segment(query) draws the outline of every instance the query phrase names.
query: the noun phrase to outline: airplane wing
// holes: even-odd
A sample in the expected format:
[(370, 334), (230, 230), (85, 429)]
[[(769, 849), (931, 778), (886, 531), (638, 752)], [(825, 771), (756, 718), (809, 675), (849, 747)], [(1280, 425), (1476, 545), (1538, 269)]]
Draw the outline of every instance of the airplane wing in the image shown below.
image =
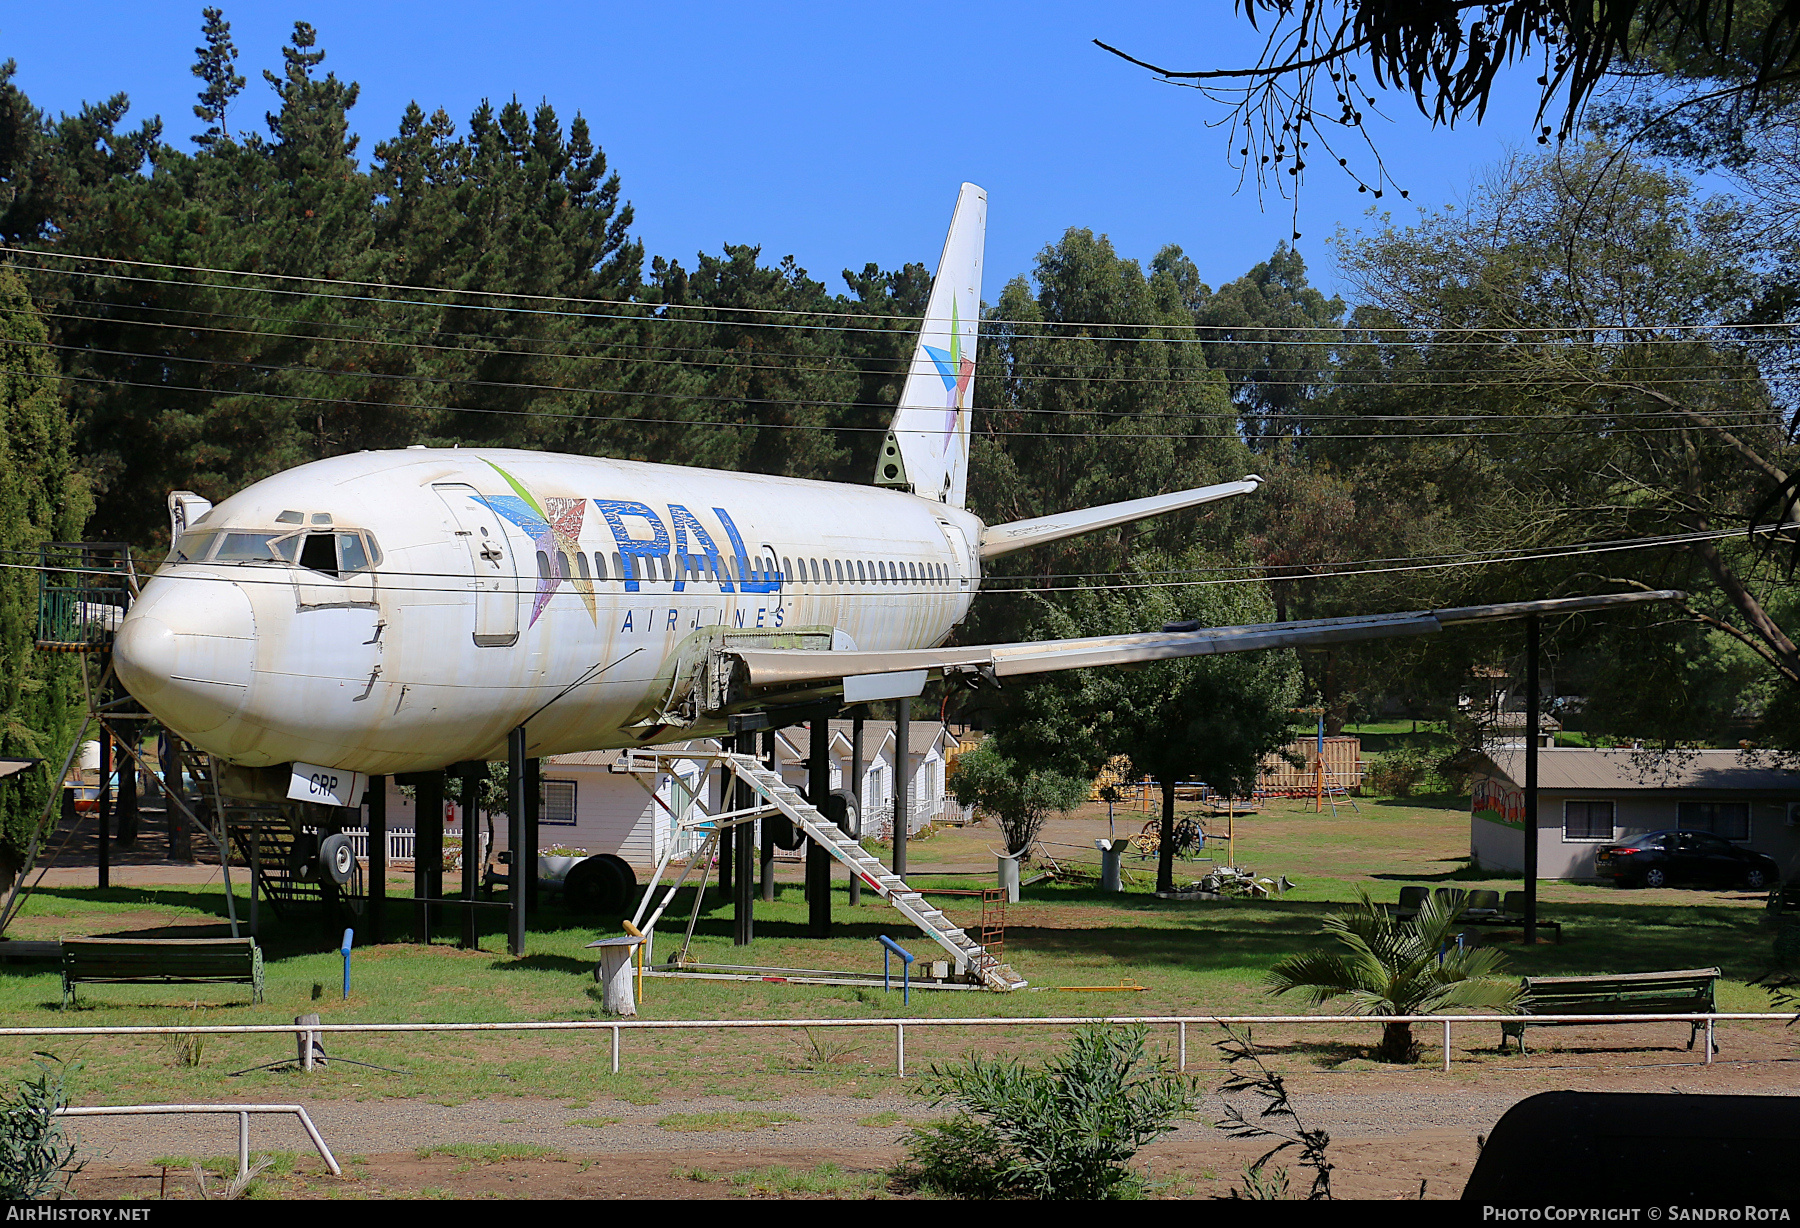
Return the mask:
[(1678, 590), (1657, 590), (1318, 620), (1206, 628), (1178, 622), (1155, 632), (1032, 642), (889, 651), (853, 651), (732, 647), (723, 652), (734, 659), (733, 698), (740, 701), (790, 692), (836, 688), (841, 681), (846, 704), (917, 696), (932, 676), (959, 678), (973, 685), (1000, 685), (1000, 679), (1072, 669), (1138, 664), (1186, 657), (1293, 647), (1313, 647), (1352, 641), (1434, 633), (1453, 625), (1603, 610), (1648, 602), (1685, 599)]

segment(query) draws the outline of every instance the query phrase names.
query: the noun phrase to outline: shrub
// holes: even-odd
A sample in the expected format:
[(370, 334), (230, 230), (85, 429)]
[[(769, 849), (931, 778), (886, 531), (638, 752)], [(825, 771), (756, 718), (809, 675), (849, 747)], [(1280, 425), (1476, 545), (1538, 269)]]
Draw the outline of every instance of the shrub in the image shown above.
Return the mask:
[(1197, 1096), (1188, 1079), (1147, 1058), (1145, 1029), (1095, 1024), (1077, 1029), (1065, 1054), (1033, 1069), (1016, 1059), (970, 1056), (963, 1064), (933, 1069), (921, 1090), (937, 1105), (952, 1101), (960, 1112), (948, 1119), (915, 1129), (907, 1142), (908, 1162), (898, 1175), (908, 1184), (966, 1198), (1020, 1197), (1063, 1200), (1131, 1197), (1142, 1193), (1142, 1180), (1125, 1166), (1140, 1147), (1174, 1129), (1173, 1121), (1193, 1111)]
[(38, 1053), (37, 1077), (21, 1080), (11, 1094), (0, 1102), (0, 1200), (32, 1200), (61, 1193), (80, 1166), (73, 1164), (75, 1149), (64, 1133), (60, 1120), (51, 1114), (67, 1105), (64, 1068), (54, 1056)]
[(1367, 786), (1380, 796), (1395, 797), (1409, 797), (1417, 793), (1439, 793), (1452, 791), (1453, 782), (1446, 778), (1441, 765), (1441, 756), (1424, 747), (1403, 747), (1379, 754), (1372, 761), (1366, 775)]

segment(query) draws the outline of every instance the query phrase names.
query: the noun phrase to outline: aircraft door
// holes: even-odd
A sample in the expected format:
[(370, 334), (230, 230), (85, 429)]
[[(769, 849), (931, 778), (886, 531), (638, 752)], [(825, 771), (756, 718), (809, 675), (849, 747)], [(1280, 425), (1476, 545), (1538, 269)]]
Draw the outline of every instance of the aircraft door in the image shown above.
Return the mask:
[(457, 537), (467, 549), (475, 599), (474, 644), (483, 647), (509, 647), (518, 641), (521, 586), (514, 555), (499, 518), (471, 485), (446, 483), (432, 486), (451, 514)]
[(959, 527), (947, 520), (940, 519), (938, 523), (949, 545), (955, 560), (952, 575), (954, 590), (963, 593), (971, 592), (977, 579), (970, 562), (972, 554), (968, 540)]

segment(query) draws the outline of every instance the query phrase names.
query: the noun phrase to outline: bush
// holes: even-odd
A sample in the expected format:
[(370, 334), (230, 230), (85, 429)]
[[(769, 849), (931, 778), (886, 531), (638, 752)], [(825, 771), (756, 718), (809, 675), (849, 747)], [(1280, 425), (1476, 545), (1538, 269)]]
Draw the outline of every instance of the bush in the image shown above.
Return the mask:
[(1132, 1197), (1142, 1194), (1142, 1180), (1125, 1166), (1140, 1147), (1174, 1129), (1173, 1121), (1192, 1112), (1198, 1098), (1189, 1080), (1146, 1056), (1146, 1030), (1095, 1024), (1077, 1029), (1065, 1054), (1033, 1069), (1016, 1059), (971, 1057), (961, 1065), (933, 1069), (921, 1090), (937, 1105), (953, 1101), (958, 1115), (914, 1130), (907, 1143), (908, 1161), (897, 1174), (903, 1183), (953, 1196), (976, 1198), (1015, 1197), (1064, 1200)]
[(1368, 787), (1379, 796), (1396, 797), (1409, 797), (1417, 793), (1435, 794), (1453, 791), (1453, 782), (1445, 776), (1441, 763), (1441, 756), (1424, 747), (1403, 747), (1379, 754), (1373, 759), (1365, 777)]
[(61, 1193), (79, 1167), (72, 1164), (75, 1148), (66, 1138), (60, 1120), (51, 1115), (68, 1104), (62, 1066), (52, 1055), (39, 1054), (37, 1077), (21, 1080), (11, 1095), (0, 1103), (0, 1200), (30, 1200)]

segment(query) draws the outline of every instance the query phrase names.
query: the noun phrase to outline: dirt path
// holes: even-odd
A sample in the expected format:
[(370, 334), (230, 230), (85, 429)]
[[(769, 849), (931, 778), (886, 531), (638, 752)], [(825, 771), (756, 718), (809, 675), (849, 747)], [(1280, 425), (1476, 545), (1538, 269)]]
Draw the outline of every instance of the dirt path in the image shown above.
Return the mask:
[[(252, 1120), (252, 1150), (297, 1153), (290, 1171), (266, 1176), (264, 1192), (279, 1197), (872, 1197), (887, 1193), (886, 1171), (901, 1158), (907, 1124), (939, 1115), (914, 1096), (895, 1090), (867, 1096), (817, 1094), (758, 1101), (719, 1097), (671, 1099), (654, 1104), (490, 1098), (452, 1105), (409, 1100), (324, 1100), (308, 1109), (347, 1172), (343, 1180), (328, 1177), (296, 1121), (271, 1116)], [(1376, 1198), (1458, 1196), (1478, 1153), (1478, 1142), (1513, 1102), (1552, 1089), (1794, 1093), (1796, 1070), (1784, 1064), (1530, 1072), (1514, 1078), (1421, 1087), (1421, 1071), (1297, 1079), (1296, 1107), (1310, 1125), (1331, 1131), (1335, 1191), (1342, 1197)], [(194, 1184), (184, 1164), (167, 1171), (153, 1161), (170, 1156), (235, 1156), (235, 1118), (90, 1119), (79, 1124), (82, 1152), (89, 1162), (75, 1189), (88, 1197), (188, 1196)], [(1252, 1141), (1234, 1141), (1213, 1127), (1226, 1102), (1209, 1094), (1196, 1117), (1138, 1156), (1171, 1196), (1224, 1196), (1263, 1147)]]

